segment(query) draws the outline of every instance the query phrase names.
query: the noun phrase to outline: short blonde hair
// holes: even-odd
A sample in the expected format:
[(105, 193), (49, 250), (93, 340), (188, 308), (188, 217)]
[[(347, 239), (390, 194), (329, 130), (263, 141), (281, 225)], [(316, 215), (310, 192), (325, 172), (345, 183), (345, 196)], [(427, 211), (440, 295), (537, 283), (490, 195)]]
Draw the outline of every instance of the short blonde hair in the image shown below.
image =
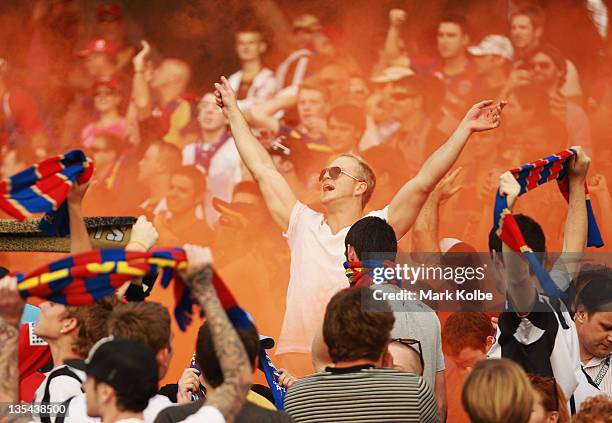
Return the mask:
[(367, 188), (362, 197), (362, 208), (364, 208), (371, 198), (376, 185), (376, 178), (375, 174), (373, 170), (366, 160), (361, 157), (354, 154), (348, 153), (338, 155), (334, 158), (344, 157), (348, 157), (353, 159), (358, 162), (359, 166), (359, 178), (367, 184)]
[(533, 403), (533, 389), (527, 375), (520, 366), (511, 360), (502, 358), (485, 360), (478, 362), (466, 380), (462, 392), (462, 404), (472, 423), (528, 423), (531, 414)]

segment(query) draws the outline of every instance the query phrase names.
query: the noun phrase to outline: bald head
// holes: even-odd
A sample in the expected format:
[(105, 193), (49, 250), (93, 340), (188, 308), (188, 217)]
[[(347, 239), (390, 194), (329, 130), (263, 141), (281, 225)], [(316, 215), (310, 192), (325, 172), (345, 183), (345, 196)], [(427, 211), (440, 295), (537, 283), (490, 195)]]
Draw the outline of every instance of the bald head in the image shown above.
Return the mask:
[(388, 349), (393, 359), (393, 367), (400, 371), (415, 373), (419, 375), (423, 375), (423, 368), (421, 364), (420, 356), (417, 350), (409, 346), (393, 340), (389, 345)]

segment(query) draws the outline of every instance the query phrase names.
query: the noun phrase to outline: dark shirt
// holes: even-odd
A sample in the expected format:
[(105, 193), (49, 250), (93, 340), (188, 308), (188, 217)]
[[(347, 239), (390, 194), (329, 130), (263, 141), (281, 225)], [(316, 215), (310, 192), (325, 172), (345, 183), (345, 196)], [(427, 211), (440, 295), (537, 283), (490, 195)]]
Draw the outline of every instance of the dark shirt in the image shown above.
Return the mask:
[[(250, 402), (246, 401), (235, 419), (235, 423), (285, 423), (294, 421), (285, 413), (266, 409)], [(205, 400), (204, 399), (191, 403), (166, 408), (159, 413), (154, 423), (172, 423), (179, 422), (186, 419), (190, 415), (194, 414), (202, 407)]]

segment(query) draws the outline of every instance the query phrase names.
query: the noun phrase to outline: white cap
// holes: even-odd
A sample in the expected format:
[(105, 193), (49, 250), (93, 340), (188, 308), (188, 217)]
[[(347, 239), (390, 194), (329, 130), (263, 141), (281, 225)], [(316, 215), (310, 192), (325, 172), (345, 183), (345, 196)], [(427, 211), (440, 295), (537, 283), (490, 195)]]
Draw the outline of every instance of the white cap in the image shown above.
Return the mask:
[(371, 82), (378, 83), (382, 83), (395, 82), (407, 77), (415, 75), (415, 72), (411, 69), (407, 67), (399, 66), (392, 66), (385, 69), (377, 75), (371, 78)]
[(440, 251), (444, 254), (457, 244), (462, 243), (462, 241), (458, 239), (454, 238), (442, 238), (439, 243)]
[(469, 53), (475, 56), (492, 55), (496, 55), (512, 61), (514, 50), (511, 42), (507, 37), (499, 35), (488, 35), (477, 45), (468, 47), (467, 49)]

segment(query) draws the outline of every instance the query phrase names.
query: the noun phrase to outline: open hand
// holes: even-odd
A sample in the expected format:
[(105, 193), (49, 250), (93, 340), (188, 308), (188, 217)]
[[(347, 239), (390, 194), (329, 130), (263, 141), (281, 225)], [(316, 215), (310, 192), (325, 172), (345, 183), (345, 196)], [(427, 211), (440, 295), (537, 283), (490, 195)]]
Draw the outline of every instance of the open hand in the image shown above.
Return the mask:
[(220, 83), (215, 83), (215, 96), (217, 105), (221, 108), (225, 116), (229, 118), (229, 113), (236, 110), (239, 110), (235, 93), (226, 77), (222, 76)]
[(493, 100), (485, 100), (472, 106), (465, 116), (462, 122), (470, 131), (475, 132), (489, 130), (498, 127), (501, 121), (501, 113), (507, 102), (503, 101), (495, 105)]
[(151, 50), (151, 48), (147, 41), (143, 40), (141, 42), (142, 49), (133, 57), (132, 61), (135, 72), (144, 72), (146, 63)]

